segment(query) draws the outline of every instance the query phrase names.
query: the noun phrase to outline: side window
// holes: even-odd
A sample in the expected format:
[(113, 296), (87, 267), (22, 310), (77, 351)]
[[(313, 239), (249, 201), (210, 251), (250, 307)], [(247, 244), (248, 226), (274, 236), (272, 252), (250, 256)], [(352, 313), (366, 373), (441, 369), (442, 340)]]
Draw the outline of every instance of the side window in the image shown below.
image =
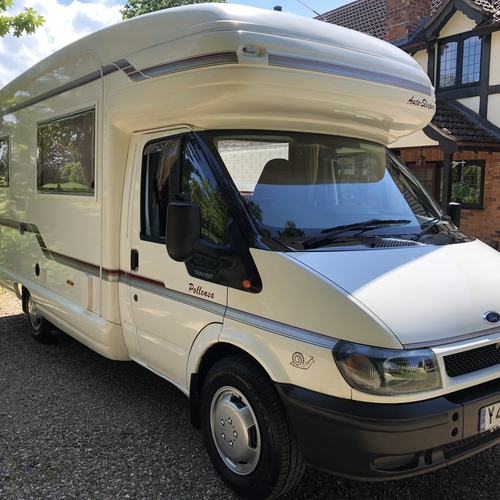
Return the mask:
[(466, 33), (439, 41), (439, 70), (438, 68), (439, 81), (438, 88), (442, 90), (451, 89), (478, 83), (480, 79), (482, 40), (479, 36), (472, 36)]
[(202, 235), (208, 240), (217, 244), (223, 244), (227, 243), (226, 223), (228, 210), (220, 189), (208, 165), (205, 157), (199, 145), (193, 136), (189, 136), (185, 138), (183, 149), (183, 159), (181, 185), (181, 193), (182, 199), (189, 200), (200, 205), (202, 224)]
[(202, 234), (205, 238), (214, 243), (223, 244), (227, 242), (226, 227), (227, 208), (219, 188), (212, 174), (202, 151), (194, 136), (186, 136), (171, 138), (147, 144), (143, 152), (142, 167), (141, 238), (164, 243), (165, 236), (167, 208), (169, 203), (173, 201), (188, 201), (199, 204), (201, 210)]
[(83, 112), (48, 122), (37, 124), (37, 188), (40, 193), (92, 196), (94, 195), (95, 165), (95, 109), (90, 109)]
[(4, 137), (0, 137), (0, 188), (7, 187), (9, 186), (9, 137), (8, 136)]
[(483, 209), (483, 203), (484, 184), (485, 168), (485, 160), (463, 160), (461, 161), (452, 162), (452, 166), (451, 173), (452, 179), (451, 200), (461, 202), (462, 208), (475, 209)]
[(454, 41), (448, 41), (450, 42), (440, 44), (440, 59), (439, 82), (439, 88), (455, 87), (457, 82), (457, 64), (458, 42)]
[(143, 153), (142, 168), (142, 209), (141, 234), (143, 238), (152, 240), (165, 238), (167, 204), (174, 200), (175, 195), (178, 191), (180, 144), (181, 138), (174, 138), (146, 145)]
[[(477, 160), (466, 160), (452, 161), (451, 176), (452, 183), (451, 192), (451, 201), (460, 202), (463, 209), (483, 209), (485, 176), (485, 160)], [(410, 169), (427, 189), (432, 196), (441, 204), (443, 191), (443, 161), (426, 163), (425, 166), (418, 166), (414, 163), (407, 163)]]
[(461, 83), (466, 84), (480, 81), (480, 74), (481, 54), (482, 42), (480, 38), (475, 35), (464, 40), (463, 44), (462, 67)]

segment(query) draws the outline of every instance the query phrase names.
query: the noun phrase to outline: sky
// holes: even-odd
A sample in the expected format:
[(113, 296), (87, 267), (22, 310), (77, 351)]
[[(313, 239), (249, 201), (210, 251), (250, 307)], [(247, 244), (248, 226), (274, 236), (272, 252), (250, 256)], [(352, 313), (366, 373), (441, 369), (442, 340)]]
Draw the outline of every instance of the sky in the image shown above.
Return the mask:
[[(27, 7), (31, 7), (44, 17), (46, 23), (31, 35), (22, 35), (19, 39), (10, 34), (0, 39), (0, 89), (34, 64), (58, 49), (84, 36), (114, 23), (121, 21), (120, 11), (127, 0), (14, 0), (14, 7), (3, 14), (14, 15), (22, 11)], [(349, 3), (354, 0), (301, 0), (302, 4), (298, 0), (228, 0), (229, 3), (240, 3), (273, 11), (274, 6), (281, 5), (283, 11), (302, 16), (312, 18), (316, 16), (315, 11), (322, 14), (345, 4)]]

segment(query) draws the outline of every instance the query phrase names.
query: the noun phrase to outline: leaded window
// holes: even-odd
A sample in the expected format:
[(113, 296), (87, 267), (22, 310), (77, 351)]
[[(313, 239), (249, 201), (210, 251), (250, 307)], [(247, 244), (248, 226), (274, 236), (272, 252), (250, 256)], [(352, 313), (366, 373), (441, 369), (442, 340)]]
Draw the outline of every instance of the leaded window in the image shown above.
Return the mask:
[(441, 40), (439, 44), (439, 58), (438, 81), (439, 89), (445, 90), (478, 83), (480, 79), (481, 62), (482, 40), (480, 37), (463, 34)]
[(481, 41), (479, 37), (475, 36), (474, 37), (470, 37), (464, 40), (463, 49), (463, 56), (462, 77), (461, 84), (467, 84), (479, 81), (480, 75), (481, 45)]
[(463, 208), (483, 208), (483, 202), (484, 176), (485, 164), (484, 160), (466, 161), (458, 161), (452, 162), (452, 166), (451, 173), (452, 181), (451, 200), (460, 202)]
[(457, 77), (457, 42), (449, 42), (442, 45), (441, 48), (440, 64), (439, 85), (440, 88), (447, 87), (453, 87), (456, 85)]

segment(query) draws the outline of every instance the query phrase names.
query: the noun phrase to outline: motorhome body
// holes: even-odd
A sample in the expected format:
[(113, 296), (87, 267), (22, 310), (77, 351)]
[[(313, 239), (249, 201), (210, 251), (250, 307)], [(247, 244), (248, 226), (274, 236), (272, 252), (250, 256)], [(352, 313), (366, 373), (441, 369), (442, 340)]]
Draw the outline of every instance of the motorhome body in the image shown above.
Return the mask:
[[(49, 342), (53, 324), (111, 360), (134, 360), (172, 382), (190, 398), (193, 424), (200, 425), (211, 460), (223, 479), (245, 497), (270, 498), (289, 490), (299, 479), (305, 463), (340, 475), (375, 480), (405, 477), (438, 468), (491, 446), (500, 440), (496, 411), (500, 404), (498, 369), (500, 270), (498, 253), (456, 229), (402, 165), (384, 149), (392, 140), (426, 126), (434, 110), (434, 92), (427, 77), (410, 57), (385, 42), (318, 21), (231, 5), (197, 5), (146, 15), (105, 29), (72, 44), (39, 63), (0, 91), (1, 116), (0, 137), (0, 283), (21, 297), (33, 336)], [(474, 365), (486, 350), (490, 362)]]

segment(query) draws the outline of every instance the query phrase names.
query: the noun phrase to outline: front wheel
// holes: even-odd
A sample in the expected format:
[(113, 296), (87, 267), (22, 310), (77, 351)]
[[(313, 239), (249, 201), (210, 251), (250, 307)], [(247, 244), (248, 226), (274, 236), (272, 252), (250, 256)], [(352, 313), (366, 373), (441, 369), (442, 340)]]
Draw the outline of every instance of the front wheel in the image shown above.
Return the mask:
[(29, 292), (27, 292), (26, 303), (26, 310), (28, 317), (28, 323), (30, 331), (35, 340), (42, 343), (49, 343), (53, 341), (53, 334), (52, 336), (53, 325), (42, 316), (38, 309), (34, 300)]
[(211, 461), (224, 482), (244, 498), (261, 500), (275, 498), (289, 490), (300, 480), (305, 468), (290, 422), (273, 385), (262, 368), (251, 360), (243, 356), (234, 356), (220, 360), (215, 364), (209, 372), (203, 384), (201, 398), (201, 423), (203, 436)]

